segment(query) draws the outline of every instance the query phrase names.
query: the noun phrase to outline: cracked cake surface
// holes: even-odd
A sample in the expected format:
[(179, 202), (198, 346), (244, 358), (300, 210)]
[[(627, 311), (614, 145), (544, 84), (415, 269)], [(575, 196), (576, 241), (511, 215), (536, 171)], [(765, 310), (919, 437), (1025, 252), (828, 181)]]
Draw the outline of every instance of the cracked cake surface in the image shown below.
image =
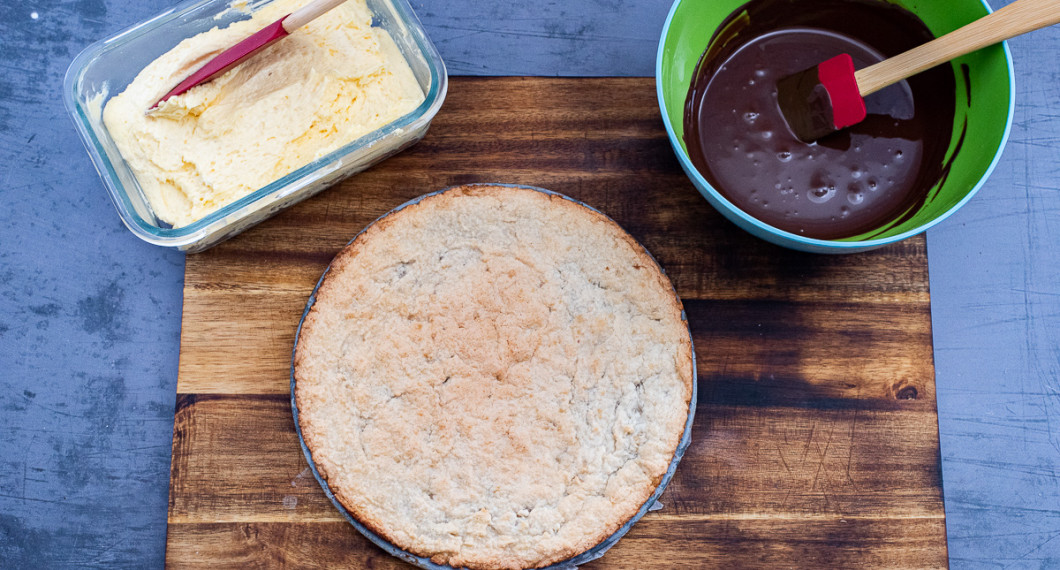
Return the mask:
[(691, 343), (679, 300), (657, 264), (635, 240), (605, 216), (563, 197), (525, 188), (467, 185), (431, 195), (375, 222), (337, 255), (320, 286), (300, 331), (295, 357), (295, 394), (302, 434), (320, 473), (348, 513), (392, 544), (440, 564), (481, 569), (534, 568), (562, 561), (598, 545), (631, 518), (655, 490), (670, 464), (685, 427), (694, 379)]

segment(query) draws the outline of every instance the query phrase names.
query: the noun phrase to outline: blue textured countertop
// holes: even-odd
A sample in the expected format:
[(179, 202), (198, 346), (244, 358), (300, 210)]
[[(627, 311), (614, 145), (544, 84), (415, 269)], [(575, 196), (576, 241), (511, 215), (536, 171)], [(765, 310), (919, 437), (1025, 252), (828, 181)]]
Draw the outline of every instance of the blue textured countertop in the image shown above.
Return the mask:
[[(84, 46), (163, 10), (168, 1), (72, 0), (44, 3), (0, 1), (4, 18), (0, 26), (0, 465), (0, 568), (96, 565), (110, 567), (160, 566), (163, 562), (184, 256), (142, 243), (121, 225), (64, 111), (59, 95), (65, 67)], [(1011, 41), (1017, 76), (1016, 118), (1006, 152), (990, 180), (972, 203), (928, 235), (943, 470), (951, 562), (960, 568), (1060, 567), (1060, 134), (1060, 27)], [(584, 0), (486, 4), (469, 0), (412, 1), (454, 75), (652, 75), (657, 38), (670, 3), (666, 0)]]

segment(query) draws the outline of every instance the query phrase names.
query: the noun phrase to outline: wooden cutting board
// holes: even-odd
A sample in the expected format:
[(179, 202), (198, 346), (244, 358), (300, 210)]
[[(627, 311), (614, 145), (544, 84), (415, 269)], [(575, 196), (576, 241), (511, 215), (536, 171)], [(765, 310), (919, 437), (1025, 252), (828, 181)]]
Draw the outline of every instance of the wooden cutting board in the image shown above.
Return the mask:
[(615, 219), (658, 258), (685, 304), (697, 352), (700, 396), (690, 448), (661, 499), (666, 508), (649, 514), (593, 568), (750, 567), (943, 567), (947, 565), (925, 242), (922, 236), (870, 253), (840, 256), (800, 254), (763, 243), (727, 222), (704, 201), (680, 170), (663, 130), (652, 79), (454, 78), (447, 101), (424, 140), (415, 147), (213, 249), (187, 257), (166, 561), (174, 567), (407, 567), (362, 538), (328, 501), (307, 467), (293, 425), (289, 396), (289, 368), (295, 330), (310, 292), (335, 253), (369, 222), (413, 197), (451, 185), (474, 182), (520, 183), (545, 187), (583, 201)]

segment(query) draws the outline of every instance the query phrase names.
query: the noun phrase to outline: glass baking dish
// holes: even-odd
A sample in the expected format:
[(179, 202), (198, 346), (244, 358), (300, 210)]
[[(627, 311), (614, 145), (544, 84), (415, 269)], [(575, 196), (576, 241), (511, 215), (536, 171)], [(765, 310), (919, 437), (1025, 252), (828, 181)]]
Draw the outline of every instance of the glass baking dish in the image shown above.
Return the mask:
[[(311, 196), (342, 179), (363, 170), (421, 140), (442, 103), (448, 90), (446, 68), (407, 0), (366, 0), (373, 15), (372, 25), (384, 28), (392, 37), (409, 64), (427, 98), (416, 110), (310, 163), (187, 226), (175, 228), (157, 218), (127, 163), (121, 156), (102, 121), (101, 112), (109, 97), (121, 93), (144, 67), (188, 37), (250, 17), (245, 10), (230, 9), (238, 0), (193, 0), (181, 4), (149, 20), (89, 46), (74, 59), (64, 79), (63, 101), (123, 222), (135, 235), (150, 243), (190, 252), (203, 250), (237, 234), (289, 206)], [(249, 1), (251, 11), (267, 5), (273, 0)]]

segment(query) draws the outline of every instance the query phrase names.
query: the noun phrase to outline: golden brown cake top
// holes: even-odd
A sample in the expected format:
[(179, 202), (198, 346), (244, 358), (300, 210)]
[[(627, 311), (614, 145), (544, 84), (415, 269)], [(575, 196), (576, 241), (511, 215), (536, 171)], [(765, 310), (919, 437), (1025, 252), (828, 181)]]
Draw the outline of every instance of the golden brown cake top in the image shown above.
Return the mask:
[(631, 518), (656, 488), (667, 469), (684, 430), (694, 382), (691, 343), (680, 304), (668, 280), (640, 245), (607, 217), (560, 196), (522, 188), (470, 185), (430, 196), (373, 224), (336, 257), (301, 328), (295, 361), (296, 395), (304, 439), (321, 474), (345, 508), (366, 526), (400, 548), (443, 564), (481, 568), (539, 567), (566, 559), (600, 543)]

